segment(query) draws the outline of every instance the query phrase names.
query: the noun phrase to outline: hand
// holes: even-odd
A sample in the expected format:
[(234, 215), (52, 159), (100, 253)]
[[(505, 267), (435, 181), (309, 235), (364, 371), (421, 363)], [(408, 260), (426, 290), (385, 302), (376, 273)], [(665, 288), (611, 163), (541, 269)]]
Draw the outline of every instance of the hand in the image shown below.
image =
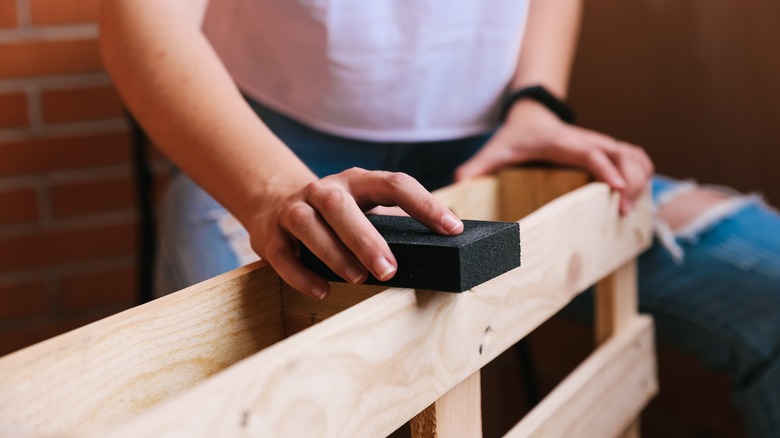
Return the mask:
[(589, 171), (599, 180), (605, 182), (621, 194), (620, 211), (624, 215), (632, 210), (637, 199), (645, 189), (654, 171), (652, 162), (642, 148), (616, 140), (606, 135), (564, 123), (542, 105), (530, 100), (525, 100), (514, 105), (505, 123), (479, 152), (456, 170), (454, 180), (458, 181), (486, 174), (506, 165), (540, 160), (580, 167)]
[(249, 228), (253, 249), (274, 267), (281, 278), (297, 290), (321, 299), (331, 291), (327, 282), (302, 264), (296, 254), (296, 241), (300, 241), (337, 274), (351, 283), (362, 283), (370, 273), (382, 281), (392, 278), (397, 269), (397, 263), (387, 243), (365, 216), (363, 212), (378, 206), (398, 206), (433, 231), (445, 235), (455, 235), (463, 232), (463, 223), (448, 209), (413, 178), (405, 174), (353, 168), (310, 183), (301, 189), (291, 190), (275, 195), (256, 216)]

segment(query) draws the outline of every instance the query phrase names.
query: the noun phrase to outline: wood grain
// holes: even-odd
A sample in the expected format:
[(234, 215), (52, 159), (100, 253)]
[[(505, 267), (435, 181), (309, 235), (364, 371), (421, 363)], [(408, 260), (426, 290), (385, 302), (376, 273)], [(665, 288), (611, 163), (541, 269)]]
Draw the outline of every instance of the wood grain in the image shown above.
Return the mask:
[(413, 438), (478, 438), (482, 437), (481, 403), (480, 371), (477, 371), (466, 379), (447, 392), (435, 402), (411, 420), (411, 433)]
[(500, 180), (494, 176), (478, 178), (451, 185), (433, 192), (436, 197), (443, 202), (457, 215), (462, 219), (481, 220), (499, 220), (501, 208), (499, 194)]
[(284, 338), (283, 324), (281, 319), (280, 280), (269, 266), (258, 263), (231, 272), (168, 296), (118, 314), (4, 357), (0, 361), (0, 422), (5, 428), (26, 430), (37, 436), (63, 434), (79, 435), (108, 427), (133, 416), (226, 368), (238, 361)]

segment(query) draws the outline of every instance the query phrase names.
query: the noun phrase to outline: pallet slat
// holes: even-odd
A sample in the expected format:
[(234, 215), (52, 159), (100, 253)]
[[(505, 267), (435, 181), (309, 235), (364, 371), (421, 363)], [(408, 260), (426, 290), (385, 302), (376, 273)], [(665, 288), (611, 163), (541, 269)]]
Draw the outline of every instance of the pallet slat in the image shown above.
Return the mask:
[(107, 318), (3, 357), (0, 362), (0, 430), (6, 427), (32, 432), (34, 436), (68, 433), (78, 435), (110, 426), (140, 413), (159, 402), (201, 382), (210, 376), (284, 338), (284, 332), (280, 309), (280, 279), (270, 267), (259, 263), (217, 277), (187, 289)]
[(646, 403), (657, 393), (656, 368), (652, 320), (644, 315), (633, 319), (624, 330), (609, 339), (571, 373), (533, 410), (504, 437), (507, 438), (534, 437), (615, 437), (630, 428)]

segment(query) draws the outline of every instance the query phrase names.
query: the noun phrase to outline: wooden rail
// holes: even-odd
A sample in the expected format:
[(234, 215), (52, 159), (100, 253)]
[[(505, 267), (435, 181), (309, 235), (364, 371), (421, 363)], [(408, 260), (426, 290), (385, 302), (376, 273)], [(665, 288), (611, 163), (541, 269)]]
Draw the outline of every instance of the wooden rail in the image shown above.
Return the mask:
[(588, 286), (598, 283), (597, 337), (602, 345), (510, 432), (508, 436), (614, 436), (636, 429), (639, 412), (657, 390), (651, 319), (637, 314), (634, 258), (651, 243), (650, 206), (647, 197), (626, 218), (617, 215), (617, 198), (605, 184), (591, 183), (547, 202), (587, 181), (578, 171), (514, 170), (443, 189), (436, 194), (465, 219), (520, 220), (523, 266), (461, 294), (334, 284), (332, 296), (320, 303), (289, 289), (266, 263), (256, 263), (0, 358), (0, 430), (37, 435), (96, 436), (385, 436), (412, 418), (413, 436), (481, 436), (479, 369), (544, 322)]

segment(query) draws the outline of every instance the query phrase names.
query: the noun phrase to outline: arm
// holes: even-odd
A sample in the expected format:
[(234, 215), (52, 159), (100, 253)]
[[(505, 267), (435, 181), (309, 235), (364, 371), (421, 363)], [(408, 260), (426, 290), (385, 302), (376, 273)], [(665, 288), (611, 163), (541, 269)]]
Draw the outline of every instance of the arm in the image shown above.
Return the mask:
[(530, 0), (528, 19), (520, 57), (511, 88), (516, 89), (531, 85), (540, 84), (556, 95), (562, 98), (566, 96), (568, 90), (569, 76), (574, 57), (580, 27), (582, 7), (580, 0)]
[(443, 234), (456, 234), (462, 231), (462, 223), (413, 179), (401, 174), (354, 169), (320, 180), (260, 121), (245, 101), (199, 27), (207, 0), (104, 0), (102, 6), (100, 47), (105, 65), (126, 104), (164, 153), (233, 214), (249, 231), (255, 251), (273, 265), (282, 278), (298, 290), (322, 298), (329, 292), (328, 282), (302, 266), (295, 253), (296, 240), (302, 241), (331, 268), (349, 281), (362, 282), (368, 270), (381, 280), (392, 278), (397, 264), (386, 243), (361, 212), (377, 205), (399, 206), (433, 230)]
[[(526, 98), (514, 104), (504, 123), (489, 142), (473, 158), (462, 165), (456, 172), (456, 181), (489, 173), (504, 165), (536, 160), (543, 160), (585, 168), (621, 194), (621, 212), (626, 213), (631, 210), (636, 199), (644, 190), (653, 172), (652, 162), (641, 148), (614, 139), (606, 135), (563, 123), (543, 106)], [(573, 62), (582, 10), (581, 0), (531, 0), (528, 20), (520, 57), (511, 88), (515, 89), (539, 83), (561, 99), (567, 95), (570, 70)]]

